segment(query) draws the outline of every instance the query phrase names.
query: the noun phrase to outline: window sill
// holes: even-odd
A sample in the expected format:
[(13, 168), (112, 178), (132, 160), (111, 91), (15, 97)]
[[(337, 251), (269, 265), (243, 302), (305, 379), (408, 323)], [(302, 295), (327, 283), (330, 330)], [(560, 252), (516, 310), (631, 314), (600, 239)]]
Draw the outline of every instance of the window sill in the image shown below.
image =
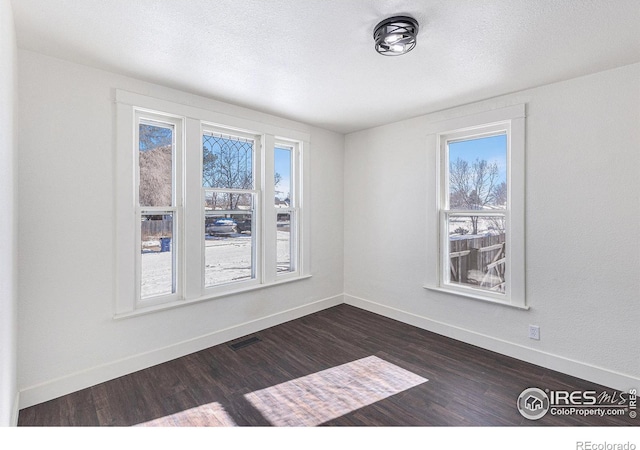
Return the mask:
[(253, 291), (298, 281), (308, 279), (313, 275), (303, 275), (294, 278), (292, 277), (280, 280), (267, 284), (260, 284), (242, 287), (219, 293), (205, 295), (197, 298), (186, 300), (176, 300), (151, 306), (140, 307), (132, 311), (114, 314), (113, 319), (117, 320), (149, 314), (154, 312), (167, 310), (215, 299)]
[(473, 299), (482, 301), (494, 304), (499, 305), (505, 306), (522, 310), (528, 310), (531, 308), (529, 306), (510, 303), (506, 301), (502, 301), (494, 298), (481, 295), (473, 292), (469, 292), (449, 289), (438, 286), (424, 286), (424, 289), (443, 293), (455, 296)]

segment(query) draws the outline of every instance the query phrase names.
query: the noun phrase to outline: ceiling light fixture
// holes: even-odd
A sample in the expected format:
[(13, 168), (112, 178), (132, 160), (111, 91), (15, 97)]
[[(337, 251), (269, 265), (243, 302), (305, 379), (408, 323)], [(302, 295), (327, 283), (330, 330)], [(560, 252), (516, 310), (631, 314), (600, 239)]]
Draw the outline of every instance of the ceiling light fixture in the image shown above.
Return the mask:
[(375, 47), (377, 52), (383, 55), (390, 56), (402, 55), (412, 50), (416, 45), (416, 38), (419, 29), (418, 22), (413, 18), (406, 16), (394, 16), (380, 22), (375, 28), (374, 33)]

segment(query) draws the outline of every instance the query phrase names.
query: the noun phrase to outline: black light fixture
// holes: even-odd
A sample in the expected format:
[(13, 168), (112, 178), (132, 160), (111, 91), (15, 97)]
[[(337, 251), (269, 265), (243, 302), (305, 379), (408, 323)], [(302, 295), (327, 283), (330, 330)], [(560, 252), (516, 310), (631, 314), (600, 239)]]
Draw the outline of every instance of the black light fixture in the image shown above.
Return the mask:
[(416, 38), (419, 29), (418, 22), (411, 17), (405, 16), (394, 16), (382, 21), (375, 27), (374, 32), (375, 47), (377, 52), (383, 55), (390, 56), (402, 55), (412, 50), (416, 45)]

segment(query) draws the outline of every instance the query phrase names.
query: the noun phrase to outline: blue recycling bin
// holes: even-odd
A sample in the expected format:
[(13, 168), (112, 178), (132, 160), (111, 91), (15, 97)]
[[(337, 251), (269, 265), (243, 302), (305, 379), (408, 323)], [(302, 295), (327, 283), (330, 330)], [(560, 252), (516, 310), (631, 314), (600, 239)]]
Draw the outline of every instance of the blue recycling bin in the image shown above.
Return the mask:
[(171, 238), (160, 238), (161, 248), (161, 252), (167, 252), (171, 251)]

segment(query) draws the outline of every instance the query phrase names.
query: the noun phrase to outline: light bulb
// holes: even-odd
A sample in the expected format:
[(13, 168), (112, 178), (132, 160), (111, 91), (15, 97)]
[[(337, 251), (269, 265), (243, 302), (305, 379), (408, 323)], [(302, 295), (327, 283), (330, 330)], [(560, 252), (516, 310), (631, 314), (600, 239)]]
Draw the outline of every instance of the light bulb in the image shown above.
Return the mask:
[(390, 34), (384, 38), (385, 43), (390, 44), (392, 44), (396, 42), (402, 38), (402, 36), (398, 34)]

